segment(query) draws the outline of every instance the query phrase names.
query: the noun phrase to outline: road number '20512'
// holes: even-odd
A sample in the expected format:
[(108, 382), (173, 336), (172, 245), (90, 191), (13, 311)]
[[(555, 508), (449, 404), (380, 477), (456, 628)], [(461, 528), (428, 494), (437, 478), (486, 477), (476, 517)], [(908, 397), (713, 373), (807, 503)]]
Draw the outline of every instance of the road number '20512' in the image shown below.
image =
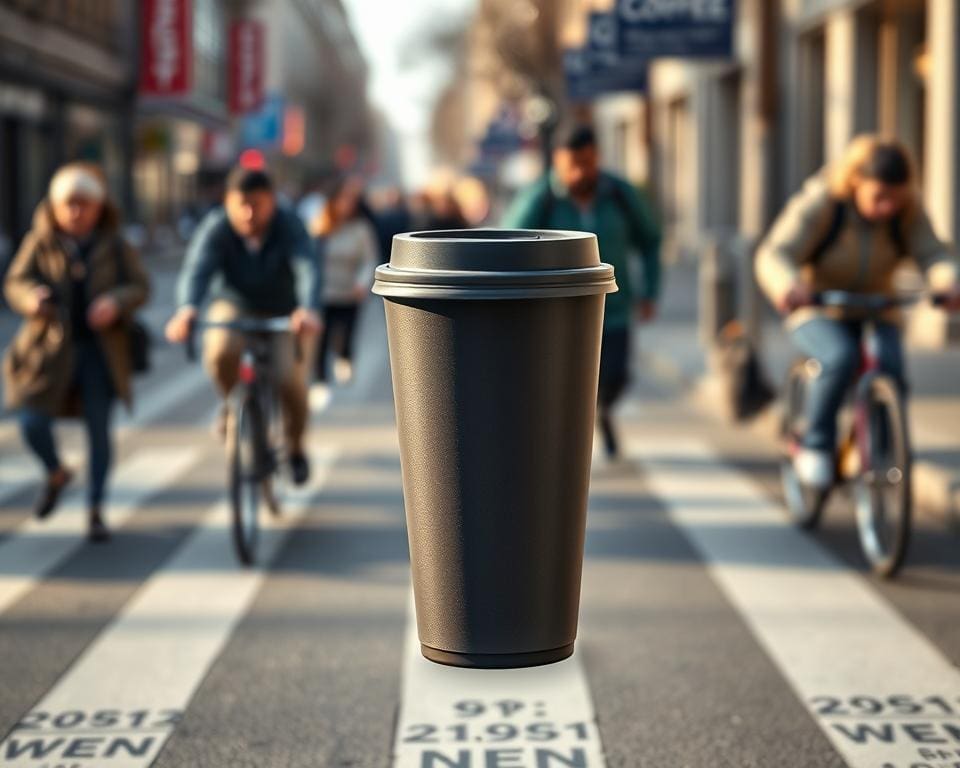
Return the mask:
[(142, 728), (159, 729), (175, 727), (181, 721), (182, 713), (176, 710), (162, 710), (156, 713), (146, 710), (123, 712), (119, 710), (101, 710), (90, 713), (79, 711), (70, 711), (58, 713), (49, 713), (40, 711), (28, 713), (21, 719), (15, 728), (25, 730), (51, 729), (71, 729), (82, 727), (91, 729), (126, 728), (133, 730)]

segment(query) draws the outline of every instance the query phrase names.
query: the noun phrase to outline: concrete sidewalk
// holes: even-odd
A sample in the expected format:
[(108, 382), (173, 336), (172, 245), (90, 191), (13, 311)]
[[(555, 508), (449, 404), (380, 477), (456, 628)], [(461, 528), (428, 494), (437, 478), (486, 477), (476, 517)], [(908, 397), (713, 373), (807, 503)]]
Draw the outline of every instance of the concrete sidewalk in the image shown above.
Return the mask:
[[(947, 525), (960, 529), (960, 347), (937, 351), (908, 349), (908, 368), (911, 385), (910, 419), (915, 456), (914, 491), (918, 510), (935, 515)], [(697, 320), (697, 278), (695, 265), (681, 264), (667, 270), (661, 315), (657, 322), (641, 329), (638, 342), (641, 365), (656, 377), (686, 389), (695, 405), (705, 412), (720, 419), (715, 379), (710, 376), (705, 352), (698, 339)], [(771, 318), (762, 326), (761, 363), (770, 382), (778, 387), (797, 353), (779, 322)], [(776, 404), (742, 428), (772, 442), (776, 439), (777, 409)]]

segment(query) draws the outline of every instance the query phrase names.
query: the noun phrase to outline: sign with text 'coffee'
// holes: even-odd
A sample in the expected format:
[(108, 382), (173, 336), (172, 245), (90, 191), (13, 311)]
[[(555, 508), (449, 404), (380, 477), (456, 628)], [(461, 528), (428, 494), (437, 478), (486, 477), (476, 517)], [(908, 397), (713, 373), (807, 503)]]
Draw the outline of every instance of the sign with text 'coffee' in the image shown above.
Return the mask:
[(733, 34), (735, 11), (735, 0), (617, 0), (616, 13), (620, 55), (627, 58), (650, 59), (664, 57), (699, 58), (725, 58), (733, 55)]

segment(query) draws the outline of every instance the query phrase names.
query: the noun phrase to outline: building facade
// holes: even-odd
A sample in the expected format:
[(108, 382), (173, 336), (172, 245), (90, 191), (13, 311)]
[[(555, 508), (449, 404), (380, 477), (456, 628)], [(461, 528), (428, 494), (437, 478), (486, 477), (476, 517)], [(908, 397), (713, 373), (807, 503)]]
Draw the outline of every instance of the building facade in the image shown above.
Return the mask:
[(52, 171), (65, 160), (80, 158), (103, 163), (114, 196), (128, 204), (134, 199), (130, 170), (133, 151), (132, 117), (134, 108), (136, 73), (134, 61), (135, 4), (114, 0), (80, 3), (40, 3), (27, 0), (0, 0), (0, 239), (13, 245), (29, 228), (32, 212), (44, 193)]

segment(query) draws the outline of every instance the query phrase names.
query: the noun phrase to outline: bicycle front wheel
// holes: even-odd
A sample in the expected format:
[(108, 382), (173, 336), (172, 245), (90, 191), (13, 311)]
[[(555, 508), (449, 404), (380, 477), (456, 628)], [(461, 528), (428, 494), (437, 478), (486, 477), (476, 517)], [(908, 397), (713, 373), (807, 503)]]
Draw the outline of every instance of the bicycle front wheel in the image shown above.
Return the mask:
[(254, 564), (259, 530), (258, 518), (263, 482), (262, 454), (263, 450), (263, 422), (260, 408), (255, 399), (250, 397), (240, 400), (233, 413), (233, 426), (229, 460), (229, 474), (233, 540), (238, 559), (245, 565)]
[(896, 383), (888, 377), (880, 376), (867, 381), (857, 398), (857, 413), (862, 469), (855, 486), (857, 521), (862, 550), (874, 573), (885, 578), (892, 577), (903, 564), (909, 542), (912, 510), (911, 483), (911, 458), (905, 409)]
[(813, 529), (818, 525), (829, 491), (807, 488), (801, 482), (794, 467), (794, 456), (799, 447), (806, 429), (806, 408), (811, 370), (809, 361), (801, 359), (796, 361), (790, 368), (784, 385), (782, 398), (783, 402), (780, 428), (781, 456), (781, 480), (784, 497), (791, 518), (796, 525), (805, 529)]

